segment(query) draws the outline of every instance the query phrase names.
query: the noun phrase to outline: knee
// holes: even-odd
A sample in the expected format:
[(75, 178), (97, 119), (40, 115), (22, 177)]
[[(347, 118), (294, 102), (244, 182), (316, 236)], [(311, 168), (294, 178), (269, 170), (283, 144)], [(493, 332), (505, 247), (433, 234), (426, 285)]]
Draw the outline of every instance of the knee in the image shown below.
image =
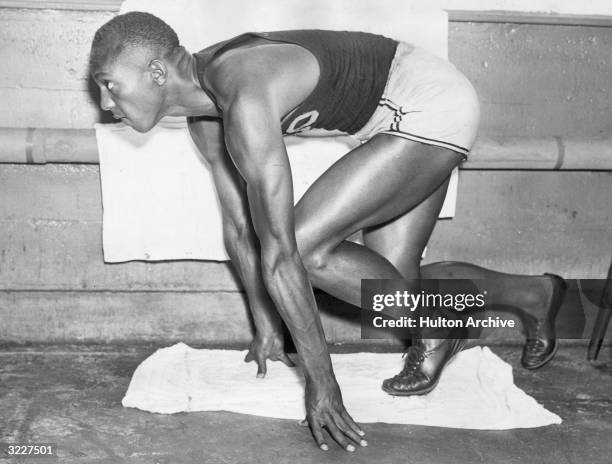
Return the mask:
[(311, 280), (315, 281), (324, 274), (327, 267), (328, 259), (327, 254), (319, 250), (310, 250), (310, 251), (302, 255), (302, 261), (307, 272)]
[(307, 234), (304, 230), (296, 229), (296, 238), (298, 250), (303, 264), (311, 279), (315, 278), (323, 273), (327, 266), (329, 253), (328, 253), (322, 242), (313, 239), (311, 235)]
[(300, 254), (303, 264), (311, 279), (315, 279), (324, 273), (328, 262), (328, 254), (322, 248), (314, 247), (309, 247), (300, 249)]

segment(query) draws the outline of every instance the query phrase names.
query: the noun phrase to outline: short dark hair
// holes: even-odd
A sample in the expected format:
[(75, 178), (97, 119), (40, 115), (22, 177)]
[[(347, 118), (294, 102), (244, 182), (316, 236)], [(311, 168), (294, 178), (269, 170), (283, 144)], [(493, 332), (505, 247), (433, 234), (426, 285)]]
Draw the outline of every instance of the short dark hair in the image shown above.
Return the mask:
[(124, 50), (130, 47), (145, 47), (156, 53), (160, 53), (163, 58), (180, 45), (176, 32), (166, 23), (158, 17), (146, 12), (135, 11), (116, 16), (103, 25), (96, 31), (92, 43), (90, 57), (90, 67), (93, 71), (103, 64), (109, 58), (115, 58)]

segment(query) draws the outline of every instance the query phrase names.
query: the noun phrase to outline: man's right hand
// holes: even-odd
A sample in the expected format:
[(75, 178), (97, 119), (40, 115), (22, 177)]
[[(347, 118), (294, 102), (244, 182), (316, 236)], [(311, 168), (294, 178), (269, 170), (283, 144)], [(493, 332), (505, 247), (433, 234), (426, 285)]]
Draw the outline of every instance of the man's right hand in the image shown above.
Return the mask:
[(256, 361), (257, 367), (257, 377), (261, 378), (265, 377), (267, 370), (267, 360), (280, 361), (290, 367), (296, 366), (287, 355), (284, 349), (284, 342), (282, 332), (275, 330), (271, 330), (261, 335), (258, 330), (251, 344), (249, 350), (244, 360), (246, 362)]
[(307, 415), (306, 420), (310, 427), (313, 437), (319, 448), (325, 451), (329, 449), (323, 430), (326, 429), (330, 436), (345, 450), (351, 452), (356, 450), (355, 444), (365, 447), (368, 442), (364, 439), (365, 433), (354, 421), (345, 409), (338, 384), (332, 374), (330, 378), (315, 380), (306, 379), (305, 392), (305, 403)]

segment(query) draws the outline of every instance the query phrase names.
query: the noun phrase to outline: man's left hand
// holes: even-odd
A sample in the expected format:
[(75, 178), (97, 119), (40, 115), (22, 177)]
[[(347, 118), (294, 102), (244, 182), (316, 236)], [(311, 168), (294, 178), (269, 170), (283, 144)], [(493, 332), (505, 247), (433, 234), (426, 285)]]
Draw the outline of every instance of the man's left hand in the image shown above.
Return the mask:
[(255, 361), (258, 367), (257, 374), (257, 378), (264, 378), (267, 372), (267, 368), (266, 363), (268, 359), (274, 361), (280, 361), (290, 367), (296, 366), (287, 355), (284, 349), (283, 333), (274, 332), (262, 335), (256, 334), (250, 346), (249, 351), (245, 357), (244, 361), (247, 362)]

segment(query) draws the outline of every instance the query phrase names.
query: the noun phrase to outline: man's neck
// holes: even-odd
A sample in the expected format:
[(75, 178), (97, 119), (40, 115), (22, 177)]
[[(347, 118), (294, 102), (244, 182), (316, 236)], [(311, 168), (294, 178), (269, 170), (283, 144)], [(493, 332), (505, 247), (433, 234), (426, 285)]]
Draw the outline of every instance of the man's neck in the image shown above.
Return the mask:
[(209, 116), (214, 117), (219, 116), (219, 112), (215, 104), (201, 86), (198, 78), (195, 58), (185, 48), (180, 47), (173, 55), (169, 63), (169, 83), (167, 99), (168, 103), (165, 113), (168, 116)]

